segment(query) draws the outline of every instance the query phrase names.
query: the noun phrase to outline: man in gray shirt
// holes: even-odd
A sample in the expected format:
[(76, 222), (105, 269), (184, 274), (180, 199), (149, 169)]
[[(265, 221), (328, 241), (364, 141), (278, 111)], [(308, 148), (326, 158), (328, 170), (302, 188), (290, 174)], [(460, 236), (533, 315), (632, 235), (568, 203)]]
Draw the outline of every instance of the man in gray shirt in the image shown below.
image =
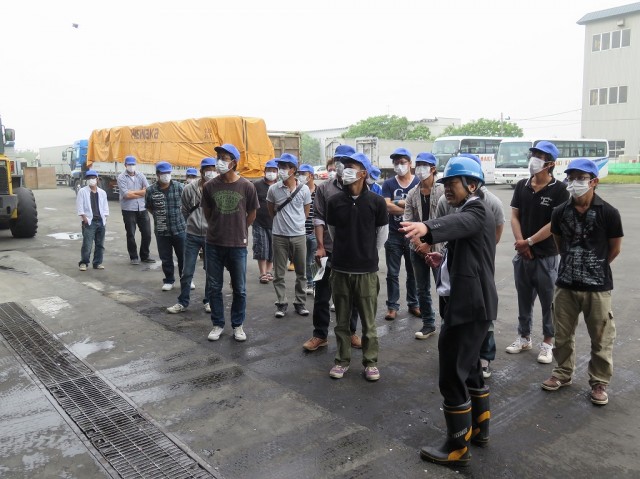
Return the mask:
[[(117, 177), (121, 209), (126, 232), (127, 246), (131, 264), (136, 265), (140, 264), (140, 260), (147, 263), (155, 263), (155, 259), (150, 257), (151, 230), (149, 216), (145, 204), (145, 197), (146, 189), (149, 185), (145, 176), (141, 173), (136, 171), (136, 158), (128, 155), (125, 159), (125, 171)], [(141, 243), (139, 255), (135, 238), (136, 226), (140, 229), (141, 237)]]
[(291, 252), (295, 268), (296, 278), (294, 307), (297, 314), (308, 317), (309, 313), (305, 306), (306, 298), (306, 241), (305, 220), (309, 214), (311, 202), (311, 195), (308, 187), (297, 180), (295, 176), (298, 168), (298, 161), (297, 156), (285, 153), (277, 160), (279, 181), (270, 187), (267, 194), (267, 204), (273, 220), (272, 235), (273, 239), (274, 273), (274, 286), (277, 296), (275, 317), (284, 317), (288, 306), (286, 291), (285, 277), (289, 255)]

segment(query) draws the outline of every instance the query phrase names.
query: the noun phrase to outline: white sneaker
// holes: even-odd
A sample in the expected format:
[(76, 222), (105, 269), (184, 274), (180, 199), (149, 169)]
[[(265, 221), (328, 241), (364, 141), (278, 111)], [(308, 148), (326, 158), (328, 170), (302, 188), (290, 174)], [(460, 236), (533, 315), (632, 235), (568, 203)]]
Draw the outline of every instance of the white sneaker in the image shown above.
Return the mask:
[(196, 288), (195, 284), (193, 283), (195, 282), (191, 282), (190, 289), (193, 290)]
[(161, 289), (163, 290), (161, 291), (169, 291), (173, 289), (173, 284), (171, 283), (164, 283)]
[(209, 334), (207, 339), (210, 341), (217, 341), (220, 337), (221, 333), (223, 332), (223, 328), (215, 325)]
[(506, 353), (516, 354), (521, 352), (525, 350), (532, 350), (532, 342), (530, 338), (529, 339), (519, 336), (513, 343), (506, 348)]
[(166, 309), (168, 313), (170, 313), (174, 314), (182, 312), (186, 310), (186, 307), (179, 303), (177, 303), (173, 306), (169, 307)]
[(211, 313), (211, 307), (209, 303), (205, 303), (204, 305), (204, 309), (206, 313)]
[(309, 295), (314, 295), (314, 290), (313, 286), (307, 286), (307, 288), (305, 290), (306, 294)]
[(540, 350), (537, 359), (539, 363), (547, 364), (551, 363), (553, 359), (553, 355), (552, 351), (553, 349), (553, 345), (548, 344), (543, 341), (540, 345)]
[(239, 326), (234, 328), (233, 329), (235, 341), (245, 341), (247, 338), (242, 326)]
[(79, 266), (79, 270), (82, 271), (87, 271), (87, 265), (85, 264), (80, 264)]
[(335, 312), (335, 306), (332, 302), (330, 305), (330, 310), (331, 312)]

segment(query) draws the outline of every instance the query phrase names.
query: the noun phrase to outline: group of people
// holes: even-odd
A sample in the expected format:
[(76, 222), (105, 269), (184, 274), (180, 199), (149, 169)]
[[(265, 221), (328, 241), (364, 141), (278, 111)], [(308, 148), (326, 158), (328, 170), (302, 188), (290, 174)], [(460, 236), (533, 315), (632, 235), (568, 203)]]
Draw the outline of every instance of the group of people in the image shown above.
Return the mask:
[[(421, 457), (438, 464), (468, 465), (470, 443), (483, 447), (489, 443), (490, 392), (485, 380), (491, 376), (490, 364), (496, 353), (493, 325), (498, 313), (498, 298), (494, 278), (496, 245), (501, 240), (505, 219), (501, 201), (486, 188), (480, 158), (463, 153), (450, 159), (440, 180), (436, 170), (437, 159), (430, 153), (418, 153), (414, 165), (410, 151), (400, 147), (391, 155), (396, 175), (377, 185), (380, 172), (365, 155), (346, 145), (337, 146), (334, 157), (327, 161), (328, 180), (316, 186), (312, 166), (300, 164), (296, 155), (285, 154), (266, 163), (263, 177), (253, 183), (236, 173), (240, 154), (234, 144), (216, 146), (217, 158), (203, 158), (200, 169), (189, 171), (186, 187), (171, 179), (171, 164), (162, 161), (156, 165), (157, 182), (149, 186), (144, 176), (135, 171), (135, 157), (125, 158), (126, 171), (117, 178), (131, 264), (156, 261), (149, 256), (150, 230), (147, 210), (153, 215), (156, 241), (164, 275), (162, 290), (171, 290), (175, 281), (173, 255), (177, 257), (181, 289), (177, 303), (166, 311), (178, 314), (188, 308), (198, 254), (204, 252), (206, 276), (204, 306), (214, 325), (207, 339), (218, 341), (225, 327), (222, 290), (224, 268), (228, 269), (232, 288), (231, 323), (235, 340), (245, 342), (246, 276), (248, 229), (252, 225), (254, 259), (258, 262), (260, 284), (274, 283), (276, 318), (288, 314), (286, 273), (290, 264), (295, 270), (294, 311), (307, 317), (306, 298), (313, 295), (313, 334), (302, 346), (310, 352), (327, 345), (331, 310), (335, 309), (336, 357), (328, 375), (339, 380), (350, 368), (352, 348), (362, 349), (363, 375), (369, 382), (379, 380), (376, 316), (379, 290), (379, 251), (384, 247), (387, 270), (386, 321), (396, 320), (400, 310), (399, 272), (404, 257), (406, 272), (406, 303), (408, 312), (423, 321), (414, 337), (424, 340), (436, 334), (436, 308), (430, 291), (433, 277), (441, 322), (439, 338), (439, 382), (448, 434), (442, 446), (421, 448)], [(591, 403), (604, 406), (608, 402), (607, 388), (613, 373), (612, 350), (616, 330), (611, 307), (612, 276), (610, 265), (620, 251), (623, 234), (620, 213), (596, 194), (598, 167), (589, 159), (575, 159), (567, 166), (565, 182), (552, 175), (559, 152), (552, 142), (542, 141), (530, 149), (529, 178), (516, 184), (511, 203), (511, 227), (515, 239), (513, 264), (518, 303), (518, 337), (505, 351), (513, 355), (533, 348), (532, 321), (534, 300), (538, 296), (542, 313), (542, 334), (537, 361), (546, 364), (557, 361), (552, 373), (540, 386), (550, 392), (571, 384), (575, 366), (575, 332), (582, 312), (591, 340), (591, 359), (588, 367)], [(94, 269), (102, 266), (104, 230), (109, 204), (94, 180), (97, 174), (89, 169), (85, 175), (90, 181), (78, 194), (77, 208), (84, 224), (80, 270), (87, 270), (92, 244), (95, 240)], [(136, 225), (142, 233), (142, 244), (138, 252), (134, 236)], [(357, 319), (361, 322), (362, 338), (356, 334)]]

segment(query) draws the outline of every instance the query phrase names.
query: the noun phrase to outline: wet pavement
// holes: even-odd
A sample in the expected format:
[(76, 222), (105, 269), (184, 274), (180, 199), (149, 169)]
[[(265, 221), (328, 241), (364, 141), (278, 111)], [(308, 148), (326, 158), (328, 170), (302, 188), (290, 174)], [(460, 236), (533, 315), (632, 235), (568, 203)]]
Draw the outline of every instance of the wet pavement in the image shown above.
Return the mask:
[[(640, 363), (637, 352), (640, 345), (638, 259), (634, 249), (640, 228), (640, 185), (600, 186), (601, 195), (621, 211), (625, 233), (621, 254), (614, 263), (614, 311), (618, 333), (614, 349), (614, 370), (608, 406), (595, 408), (589, 401), (586, 369), (589, 358), (589, 339), (583, 324), (577, 334), (577, 369), (573, 385), (553, 393), (542, 391), (539, 383), (548, 377), (553, 366), (536, 363), (537, 350), (508, 356), (503, 349), (516, 338), (517, 309), (511, 264), (513, 239), (508, 223), (497, 251), (496, 278), (500, 301), (496, 333), (498, 351), (489, 383), (492, 393), (491, 445), (485, 449), (472, 448), (472, 466), (460, 472), (420, 461), (419, 447), (442, 440), (444, 427), (437, 382), (437, 336), (421, 341), (413, 339), (422, 322), (408, 314), (404, 300), (397, 320), (385, 321), (385, 266), (381, 260), (381, 288), (377, 320), (380, 339), (380, 382), (369, 383), (362, 378), (361, 352), (354, 350), (351, 368), (340, 381), (328, 377), (335, 352), (335, 337), (330, 333), (329, 347), (306, 353), (301, 344), (312, 335), (311, 317), (298, 317), (292, 310), (282, 319), (273, 318), (274, 286), (259, 284), (255, 261), (248, 260), (247, 342), (233, 341), (228, 314), (231, 291), (224, 287), (227, 326), (219, 342), (205, 339), (212, 325), (202, 306), (204, 272), (198, 267), (191, 305), (185, 313), (170, 316), (164, 309), (176, 303), (177, 291), (163, 292), (160, 263), (129, 266), (118, 202), (110, 202), (111, 214), (107, 227), (105, 270), (78, 271), (80, 225), (75, 214), (73, 191), (65, 189), (35, 191), (40, 220), (38, 237), (30, 240), (14, 240), (8, 231), (0, 231), (0, 303), (15, 302), (216, 478), (355, 478), (512, 477), (581, 477), (604, 474), (613, 477), (640, 477), (640, 418), (633, 408), (639, 399)], [(0, 477), (117, 477), (116, 473), (0, 334)], [(495, 185), (490, 189), (509, 205), (512, 189)], [(533, 327), (539, 342), (541, 328), (537, 304)], [(292, 294), (294, 274), (286, 276)]]

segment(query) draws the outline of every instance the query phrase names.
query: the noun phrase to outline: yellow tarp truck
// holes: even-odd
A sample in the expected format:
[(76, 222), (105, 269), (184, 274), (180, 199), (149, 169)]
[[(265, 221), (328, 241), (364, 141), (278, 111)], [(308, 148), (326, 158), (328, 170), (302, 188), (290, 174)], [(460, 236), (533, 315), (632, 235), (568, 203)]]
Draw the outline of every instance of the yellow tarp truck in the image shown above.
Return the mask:
[[(130, 154), (137, 158), (138, 170), (148, 176), (151, 181), (155, 181), (155, 164), (160, 161), (168, 161), (174, 168), (173, 176), (178, 180), (184, 179), (186, 168), (193, 167), (198, 168), (203, 157), (216, 157), (214, 147), (227, 143), (235, 144), (241, 154), (238, 171), (243, 177), (256, 178), (262, 176), (265, 163), (274, 157), (274, 148), (269, 137), (264, 120), (256, 118), (229, 116), (227, 117), (210, 117), (148, 124), (148, 125), (118, 127), (94, 130), (89, 138), (86, 165), (81, 170), (92, 169), (98, 171), (103, 187), (111, 198), (118, 196), (116, 177), (124, 170), (124, 158)], [(84, 183), (81, 175), (78, 188)]]

